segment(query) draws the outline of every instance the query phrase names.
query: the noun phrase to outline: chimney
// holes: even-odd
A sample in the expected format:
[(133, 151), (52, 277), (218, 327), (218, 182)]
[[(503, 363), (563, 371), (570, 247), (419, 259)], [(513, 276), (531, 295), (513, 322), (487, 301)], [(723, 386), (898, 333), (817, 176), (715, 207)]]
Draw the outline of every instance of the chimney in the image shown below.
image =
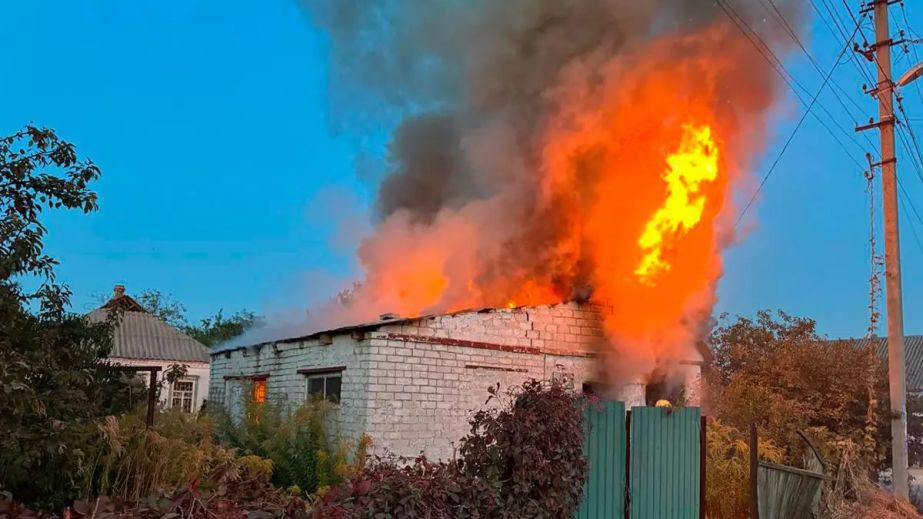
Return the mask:
[(393, 313), (382, 313), (384, 314), (380, 314), (379, 318), (381, 321), (390, 320), (395, 320), (400, 318), (399, 314)]
[(117, 299), (123, 297), (125, 294), (125, 289), (124, 285), (120, 284), (116, 284), (114, 287), (113, 291), (113, 295), (112, 299)]

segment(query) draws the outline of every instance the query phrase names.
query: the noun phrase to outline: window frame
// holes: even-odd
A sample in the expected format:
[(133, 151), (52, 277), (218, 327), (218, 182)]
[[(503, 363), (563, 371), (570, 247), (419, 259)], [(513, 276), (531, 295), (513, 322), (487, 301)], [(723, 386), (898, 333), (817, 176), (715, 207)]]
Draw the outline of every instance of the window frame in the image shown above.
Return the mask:
[[(334, 366), (336, 367), (318, 368), (307, 368), (297, 370), (297, 373), (304, 376), (304, 401), (307, 401), (312, 395), (318, 393), (311, 393), (310, 386), (312, 380), (323, 380), (323, 398), (337, 405), (341, 404), (342, 398), (342, 388), (344, 373), (346, 366)], [(337, 378), (340, 380), (340, 388), (334, 399), (330, 398), (331, 396), (327, 391), (328, 379)]]
[[(169, 406), (172, 409), (179, 409), (183, 412), (194, 412), (195, 410), (199, 383), (198, 382), (198, 376), (185, 376), (176, 380), (170, 385)], [(187, 382), (192, 384), (190, 391), (182, 391), (179, 405), (176, 405), (175, 401), (177, 397), (176, 393), (178, 384)], [(187, 393), (190, 406), (188, 410), (184, 408), (183, 402), (186, 398)]]

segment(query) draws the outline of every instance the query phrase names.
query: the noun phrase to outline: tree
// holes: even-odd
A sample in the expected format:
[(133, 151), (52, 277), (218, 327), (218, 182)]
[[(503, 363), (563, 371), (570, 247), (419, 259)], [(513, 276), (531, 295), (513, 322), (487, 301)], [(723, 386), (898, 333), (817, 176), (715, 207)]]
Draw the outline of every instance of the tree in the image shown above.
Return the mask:
[(205, 345), (211, 347), (239, 336), (252, 327), (257, 325), (263, 320), (253, 312), (245, 309), (226, 317), (221, 308), (212, 316), (204, 318), (196, 325), (190, 324), (187, 320), (185, 306), (169, 294), (165, 294), (155, 289), (148, 289), (139, 293), (136, 299), (146, 310), (160, 319), (180, 329), (185, 333)]
[(187, 325), (184, 329), (187, 334), (209, 347), (228, 341), (241, 335), (249, 329), (258, 324), (263, 320), (253, 312), (246, 310), (239, 311), (228, 317), (224, 317), (223, 310), (219, 309), (215, 316), (202, 319), (198, 325), (192, 326)]
[(758, 313), (755, 321), (743, 317), (715, 328), (711, 336), (715, 368), (712, 379), (711, 391), (716, 414), (729, 424), (744, 429), (752, 422), (758, 423), (762, 436), (785, 448), (788, 461), (796, 464), (800, 461), (805, 445), (797, 431), (811, 431), (822, 442), (850, 441), (856, 444), (868, 461), (876, 465), (883, 461), (889, 436), (886, 377), (884, 365), (871, 348), (857, 348), (852, 341), (827, 341), (817, 334), (815, 322), (810, 319), (763, 311)]
[(175, 327), (180, 328), (186, 326), (186, 318), (185, 316), (186, 308), (169, 294), (164, 294), (158, 290), (147, 289), (143, 291), (136, 296), (136, 301), (149, 312), (161, 320)]
[(718, 421), (709, 424), (709, 436), (707, 492), (709, 510), (720, 519), (747, 518), (747, 462), (742, 441), (750, 424), (756, 423), (760, 436), (760, 454), (773, 451), (775, 460), (802, 468), (808, 445), (798, 431), (804, 432), (820, 450), (828, 475), (841, 476), (835, 488), (824, 493), (825, 507), (835, 507), (845, 499), (857, 501), (877, 478), (878, 470), (886, 465), (890, 448), (890, 433), (885, 366), (872, 348), (858, 348), (853, 341), (829, 341), (817, 335), (815, 322), (810, 319), (763, 311), (753, 320), (741, 317), (729, 321), (725, 315), (709, 337), (714, 356), (712, 369), (707, 373), (709, 414)]
[[(129, 385), (127, 376), (103, 362), (111, 347), (111, 321), (94, 324), (67, 311), (70, 293), (66, 287), (55, 282), (54, 259), (43, 253), (43, 241), (46, 231), (39, 218), (44, 208), (74, 209), (87, 213), (97, 210), (96, 194), (87, 187), (101, 172), (92, 162), (78, 160), (74, 146), (59, 139), (52, 130), (29, 126), (14, 134), (0, 139), (0, 313), (0, 468), (0, 489), (13, 493), (18, 499), (43, 505), (59, 505), (76, 497), (96, 423), (102, 416), (127, 409)], [(24, 279), (38, 287), (31, 290), (23, 289)]]

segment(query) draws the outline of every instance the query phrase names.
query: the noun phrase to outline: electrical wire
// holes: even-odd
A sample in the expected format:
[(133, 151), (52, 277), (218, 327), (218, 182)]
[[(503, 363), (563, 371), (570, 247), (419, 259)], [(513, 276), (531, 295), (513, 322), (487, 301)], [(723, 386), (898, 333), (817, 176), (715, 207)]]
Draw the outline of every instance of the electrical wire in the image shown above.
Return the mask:
[[(764, 7), (771, 8), (771, 12), (785, 28), (788, 34), (808, 59), (816, 71), (823, 77), (824, 72), (818, 62), (809, 51), (773, 0), (762, 0)], [(834, 79), (829, 82), (832, 85), (831, 92), (845, 112), (853, 119), (854, 125), (858, 125), (858, 120), (844, 101), (837, 89), (845, 96), (852, 101), (852, 97), (848, 96), (843, 88)], [(874, 150), (875, 146), (867, 134), (861, 133), (870, 147)], [(856, 141), (853, 134), (849, 134), (850, 139), (861, 147), (863, 146)], [(853, 101), (853, 102), (860, 112), (864, 111)]]
[(835, 123), (835, 117), (815, 96), (809, 101), (799, 92), (798, 87), (810, 96), (810, 91), (801, 83), (784, 67), (780, 58), (775, 54), (767, 43), (756, 32), (749, 28), (744, 20), (726, 0), (716, 0), (717, 4), (731, 20), (789, 87), (802, 104), (809, 107), (808, 112), (812, 114), (849, 157), (854, 157), (854, 154), (834, 132), (825, 120), (812, 109), (816, 105), (823, 112), (834, 121), (834, 125), (850, 140), (854, 142), (860, 149), (864, 150), (861, 144), (856, 141), (854, 135)]
[[(858, 21), (851, 37), (847, 39), (846, 44), (840, 52), (831, 68), (824, 79), (823, 83), (816, 93), (781, 149), (775, 158), (770, 167), (764, 175), (759, 185), (742, 210), (735, 223), (735, 228), (737, 228), (772, 174), (778, 165), (782, 157), (797, 134), (817, 100), (823, 90), (829, 81), (840, 60), (849, 48), (849, 44), (858, 32), (860, 27)], [(725, 7), (722, 0), (716, 0), (719, 6)], [(859, 166), (861, 170), (864, 167), (850, 155), (850, 156)], [(725, 9), (726, 14), (733, 19), (730, 13)], [(747, 35), (745, 31), (738, 25), (739, 28)]]
[[(851, 43), (850, 39), (845, 28), (845, 24), (841, 25), (841, 21), (832, 8), (827, 2), (827, 0), (821, 0), (827, 15), (832, 19), (837, 31), (847, 46)], [(848, 57), (855, 67), (859, 74), (868, 85), (873, 85), (875, 82), (867, 68), (863, 66), (858, 57), (854, 53), (850, 53)], [(818, 7), (815, 0), (811, 0), (811, 4), (821, 20), (834, 37), (836, 34), (828, 23), (823, 11)], [(861, 33), (863, 37), (863, 44), (868, 45), (863, 32)]]

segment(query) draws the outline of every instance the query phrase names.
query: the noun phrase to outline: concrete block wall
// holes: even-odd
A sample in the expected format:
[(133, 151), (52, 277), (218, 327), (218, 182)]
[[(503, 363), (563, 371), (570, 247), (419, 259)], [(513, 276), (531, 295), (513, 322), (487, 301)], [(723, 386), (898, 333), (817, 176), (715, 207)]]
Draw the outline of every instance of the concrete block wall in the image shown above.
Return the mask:
[(484, 407), (488, 388), (499, 383), (501, 392), (532, 379), (545, 380), (559, 377), (579, 390), (584, 382), (593, 378), (596, 363), (591, 353), (603, 338), (601, 314), (596, 306), (571, 304), (464, 312), (423, 318), (399, 324), (383, 326), (369, 336), (371, 360), (367, 430), (380, 446), (400, 456), (414, 456), (423, 451), (432, 459), (448, 459), (455, 453), (453, 444), (469, 432), (468, 420), (474, 412)]
[(337, 427), (336, 433), (348, 439), (355, 439), (365, 431), (365, 410), (367, 406), (368, 367), (370, 362), (368, 349), (359, 347), (356, 341), (347, 335), (334, 335), (332, 344), (323, 344), (317, 339), (259, 345), (212, 355), (210, 400), (225, 406), (233, 413), (242, 405), (242, 400), (249, 390), (249, 381), (242, 377), (267, 374), (267, 398), (275, 402), (295, 407), (304, 402), (307, 395), (306, 377), (298, 373), (299, 369), (322, 368), (345, 366), (342, 376), (341, 401), (336, 412), (335, 420)]
[(576, 352), (591, 352), (604, 340), (602, 308), (593, 304), (562, 303), (555, 305), (464, 312), (425, 317), (401, 324), (384, 326), (381, 330), (390, 333), (418, 336), (436, 337), (532, 348), (547, 353)]
[(476, 347), (457, 346), (395, 338), (387, 333), (376, 332), (369, 341), (371, 354), (367, 432), (373, 437), (377, 448), (402, 456), (412, 457), (423, 451), (432, 459), (448, 459), (454, 455), (454, 445), (469, 431), (468, 420), (474, 412), (485, 407), (489, 387), (499, 384), (502, 391), (521, 384), (530, 379), (549, 379), (555, 376), (562, 377), (579, 388), (593, 371), (593, 359), (586, 357), (569, 358), (542, 354), (513, 352), (487, 348), (483, 344)]
[(595, 379), (597, 362), (593, 352), (604, 340), (600, 307), (570, 303), (549, 306), (464, 312), (421, 318), (333, 334), (332, 344), (323, 345), (316, 338), (247, 348), (212, 355), (212, 400), (225, 403), (237, 380), (224, 378), (267, 374), (267, 397), (299, 403), (306, 397), (305, 379), (297, 371), (304, 368), (345, 366), (339, 417), (341, 435), (354, 438), (365, 431), (372, 436), (377, 450), (410, 457), (424, 451), (432, 459), (447, 459), (453, 455), (455, 443), (468, 432), (468, 421), (472, 413), (484, 407), (488, 388), (499, 383), (502, 391), (531, 379), (561, 378), (579, 391), (584, 382)]

